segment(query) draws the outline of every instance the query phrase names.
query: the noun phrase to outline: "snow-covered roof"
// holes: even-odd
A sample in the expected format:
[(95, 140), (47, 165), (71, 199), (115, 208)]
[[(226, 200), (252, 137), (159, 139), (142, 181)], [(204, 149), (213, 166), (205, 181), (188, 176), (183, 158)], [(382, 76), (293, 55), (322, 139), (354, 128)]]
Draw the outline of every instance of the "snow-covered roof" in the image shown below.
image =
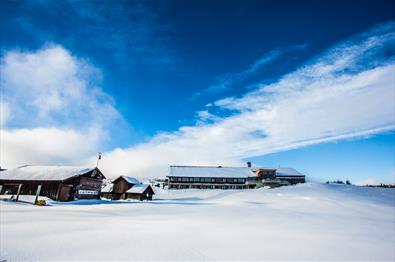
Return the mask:
[(141, 183), (136, 179), (137, 178), (127, 176), (120, 176), (127, 181), (127, 182), (131, 184), (136, 184), (134, 185), (139, 184)]
[(102, 191), (100, 192), (105, 193), (112, 193), (114, 184), (112, 183), (110, 183), (108, 184), (100, 190)]
[(278, 168), (276, 171), (276, 176), (305, 176), (296, 170), (292, 168)]
[(140, 194), (144, 192), (149, 186), (148, 184), (136, 184), (127, 191), (125, 192), (128, 193), (135, 193)]
[(90, 168), (67, 166), (33, 166), (27, 165), (5, 171), (0, 172), (0, 179), (5, 180), (45, 180), (60, 181), (65, 180), (69, 178), (87, 173), (95, 169), (96, 168)]
[(171, 177), (212, 177), (235, 178), (243, 178), (252, 177), (256, 176), (249, 167), (219, 167), (197, 166), (170, 166), (170, 170), (169, 175)]

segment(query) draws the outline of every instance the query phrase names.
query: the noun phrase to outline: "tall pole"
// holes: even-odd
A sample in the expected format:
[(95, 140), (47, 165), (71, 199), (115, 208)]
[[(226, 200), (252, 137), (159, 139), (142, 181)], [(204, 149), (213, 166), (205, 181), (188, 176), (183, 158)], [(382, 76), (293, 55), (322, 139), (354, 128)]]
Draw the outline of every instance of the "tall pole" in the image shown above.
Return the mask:
[(96, 169), (98, 166), (99, 161), (101, 158), (101, 152), (98, 152), (97, 162), (96, 165)]

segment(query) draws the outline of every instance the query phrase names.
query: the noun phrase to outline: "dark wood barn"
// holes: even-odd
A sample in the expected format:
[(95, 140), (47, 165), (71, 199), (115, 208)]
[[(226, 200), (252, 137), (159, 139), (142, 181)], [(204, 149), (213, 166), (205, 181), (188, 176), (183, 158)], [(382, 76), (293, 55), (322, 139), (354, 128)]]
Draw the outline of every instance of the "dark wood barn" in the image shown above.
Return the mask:
[(151, 186), (147, 184), (138, 184), (136, 185), (135, 185), (127, 191), (126, 192), (126, 198), (131, 199), (136, 199), (141, 201), (146, 200), (152, 200), (152, 196), (154, 195), (154, 192)]
[(140, 183), (138, 180), (132, 177), (125, 176), (121, 176), (116, 179), (113, 182), (112, 196), (111, 199), (116, 200), (122, 199), (126, 199), (126, 191), (128, 190), (135, 185)]
[(151, 186), (147, 184), (142, 184), (136, 179), (132, 177), (125, 176), (121, 176), (116, 179), (112, 183), (107, 185), (102, 189), (101, 194), (102, 197), (114, 200), (126, 199), (151, 200), (154, 192)]
[(101, 171), (97, 168), (87, 168), (64, 166), (27, 166), (29, 165), (1, 172), (0, 175), (0, 194), (4, 194), (13, 195), (17, 194), (19, 189), (20, 195), (36, 195), (39, 186), (41, 186), (40, 196), (45, 196), (57, 201), (70, 201), (76, 199), (99, 199), (102, 181), (105, 178)]

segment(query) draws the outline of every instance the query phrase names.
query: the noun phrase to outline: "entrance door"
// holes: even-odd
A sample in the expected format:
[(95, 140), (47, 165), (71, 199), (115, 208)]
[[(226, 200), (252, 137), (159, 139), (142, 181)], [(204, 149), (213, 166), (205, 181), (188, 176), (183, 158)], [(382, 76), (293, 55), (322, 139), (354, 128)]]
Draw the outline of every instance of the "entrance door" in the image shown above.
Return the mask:
[(71, 185), (63, 185), (63, 183), (60, 187), (58, 197), (58, 201), (68, 201), (70, 200), (71, 190), (73, 186)]

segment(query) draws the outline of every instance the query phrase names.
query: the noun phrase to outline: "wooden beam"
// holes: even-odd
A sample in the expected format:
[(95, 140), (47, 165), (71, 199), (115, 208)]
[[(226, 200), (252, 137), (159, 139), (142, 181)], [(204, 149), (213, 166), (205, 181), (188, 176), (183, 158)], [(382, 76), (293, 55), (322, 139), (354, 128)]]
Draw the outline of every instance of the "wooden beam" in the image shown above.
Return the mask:
[(22, 186), (22, 184), (19, 184), (18, 187), (17, 195), (15, 201), (17, 202), (19, 198), (20, 193)]
[(57, 194), (56, 199), (56, 201), (59, 201), (60, 193), (62, 185), (62, 184), (61, 182), (58, 186)]
[(34, 203), (36, 206), (37, 201), (41, 191), (42, 185), (38, 185), (35, 198)]

